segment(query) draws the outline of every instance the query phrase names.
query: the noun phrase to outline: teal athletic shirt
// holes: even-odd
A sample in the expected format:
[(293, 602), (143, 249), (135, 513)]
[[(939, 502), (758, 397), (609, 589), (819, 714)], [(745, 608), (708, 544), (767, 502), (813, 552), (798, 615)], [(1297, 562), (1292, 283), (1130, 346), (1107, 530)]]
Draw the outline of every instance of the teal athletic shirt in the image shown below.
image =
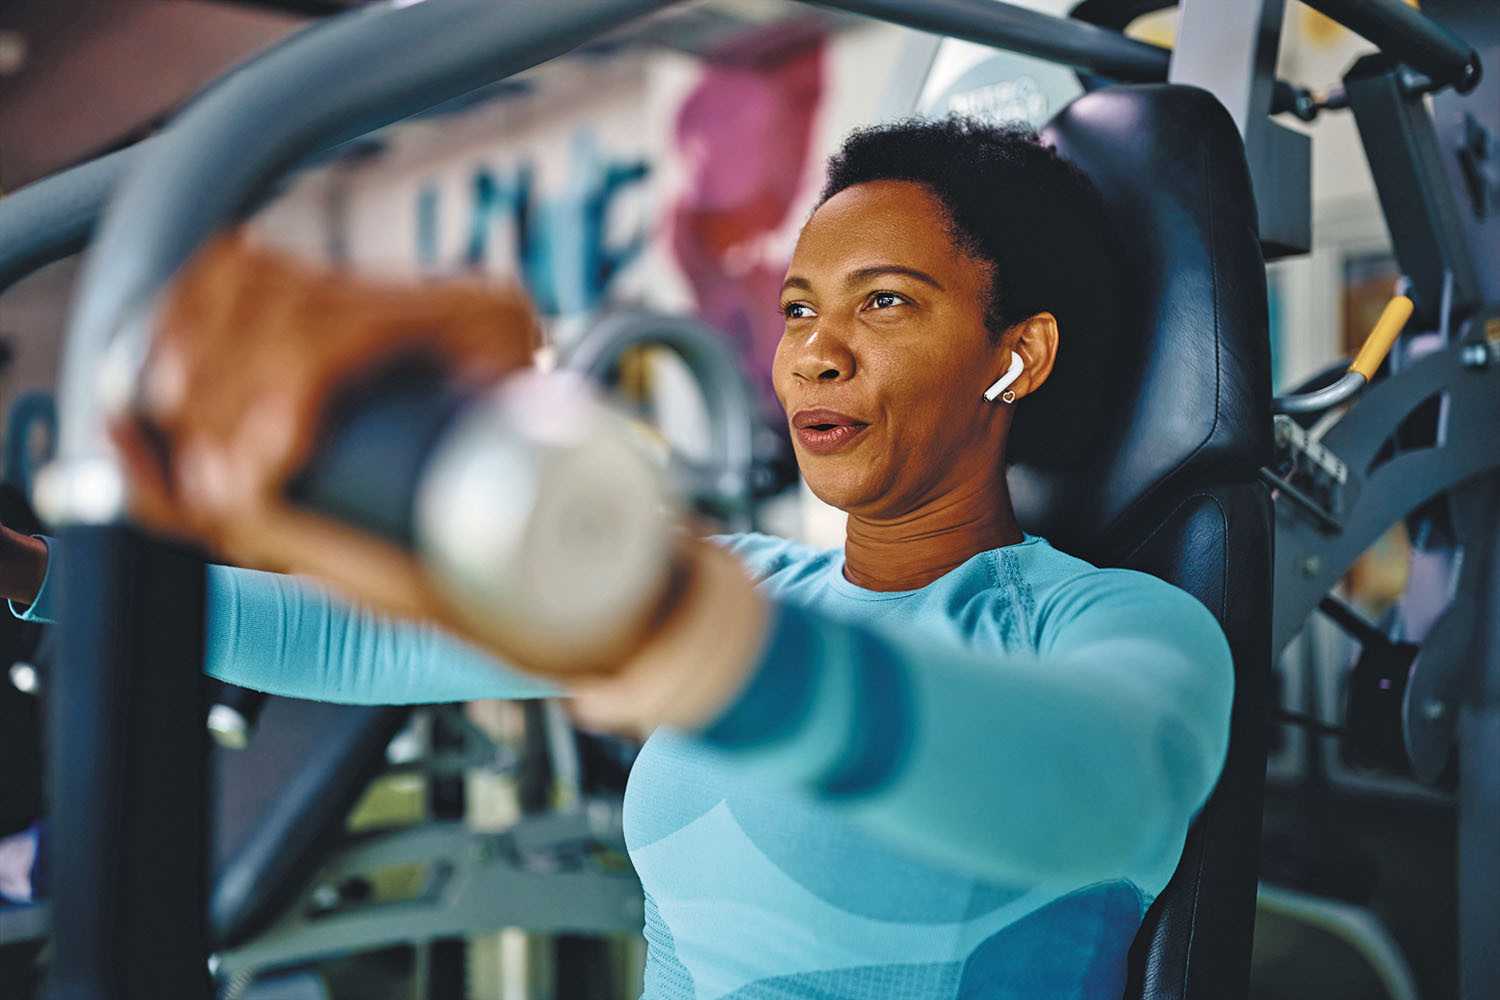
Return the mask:
[[(1226, 750), (1233, 679), (1228, 645), (1210, 613), (1183, 591), (1132, 570), (1099, 570), (1035, 538), (977, 555), (925, 588), (901, 592), (864, 591), (843, 577), (843, 554), (755, 533), (718, 539), (742, 560), (772, 602), (771, 624), (749, 682), (718, 719), (701, 732), (658, 731), (648, 740), (631, 772), (625, 796), (625, 834), (646, 894), (646, 997), (655, 1000), (786, 998), (1009, 998), (1117, 1000), (1123, 990), (1127, 951), (1145, 910), (1175, 869), (1189, 823), (1215, 784)], [(556, 689), (508, 670), (434, 628), (397, 624), (352, 608), (302, 579), (224, 567), (209, 567), (206, 671), (234, 684), (297, 697), (356, 703), (408, 703), (546, 696)], [(50, 618), (46, 584), (25, 617)]]

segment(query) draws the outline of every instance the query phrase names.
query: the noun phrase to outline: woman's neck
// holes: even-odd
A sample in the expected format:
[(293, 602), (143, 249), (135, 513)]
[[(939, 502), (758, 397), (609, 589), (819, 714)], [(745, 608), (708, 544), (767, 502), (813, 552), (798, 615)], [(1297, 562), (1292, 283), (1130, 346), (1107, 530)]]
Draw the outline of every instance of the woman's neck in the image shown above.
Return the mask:
[(961, 565), (977, 553), (1020, 542), (1024, 536), (1015, 517), (1003, 479), (1000, 485), (943, 496), (901, 516), (887, 519), (866, 517), (851, 513), (847, 522), (844, 576), (857, 586), (876, 592), (920, 589)]

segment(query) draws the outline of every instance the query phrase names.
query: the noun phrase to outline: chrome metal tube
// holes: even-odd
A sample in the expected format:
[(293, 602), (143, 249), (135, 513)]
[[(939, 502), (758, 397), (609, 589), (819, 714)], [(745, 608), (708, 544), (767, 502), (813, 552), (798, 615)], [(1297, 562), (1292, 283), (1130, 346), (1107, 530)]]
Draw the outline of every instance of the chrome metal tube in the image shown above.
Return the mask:
[(1367, 384), (1365, 376), (1357, 372), (1349, 371), (1329, 386), (1306, 393), (1276, 398), (1272, 401), (1273, 413), (1309, 413), (1323, 411), (1348, 400)]
[(706, 492), (721, 500), (749, 507), (755, 431), (762, 421), (756, 404), (733, 352), (718, 333), (700, 321), (687, 317), (632, 310), (609, 314), (592, 327), (563, 355), (562, 366), (601, 381), (629, 348), (645, 345), (666, 347), (680, 357), (700, 387), (708, 411), (712, 480), (685, 484), (691, 492)]

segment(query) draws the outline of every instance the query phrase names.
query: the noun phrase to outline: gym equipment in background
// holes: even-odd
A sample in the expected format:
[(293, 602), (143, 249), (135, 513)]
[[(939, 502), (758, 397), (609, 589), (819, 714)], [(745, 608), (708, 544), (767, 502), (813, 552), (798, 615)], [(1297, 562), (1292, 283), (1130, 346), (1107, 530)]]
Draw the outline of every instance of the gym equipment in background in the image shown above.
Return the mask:
[(643, 347), (667, 349), (682, 362), (700, 390), (706, 414), (707, 459), (697, 461), (673, 451), (669, 457), (672, 482), (679, 494), (732, 531), (755, 530), (754, 503), (770, 474), (757, 459), (756, 432), (761, 422), (756, 402), (724, 337), (690, 317), (664, 315), (643, 310), (624, 310), (607, 313), (587, 330), (564, 354), (559, 364), (604, 385), (627, 352)]

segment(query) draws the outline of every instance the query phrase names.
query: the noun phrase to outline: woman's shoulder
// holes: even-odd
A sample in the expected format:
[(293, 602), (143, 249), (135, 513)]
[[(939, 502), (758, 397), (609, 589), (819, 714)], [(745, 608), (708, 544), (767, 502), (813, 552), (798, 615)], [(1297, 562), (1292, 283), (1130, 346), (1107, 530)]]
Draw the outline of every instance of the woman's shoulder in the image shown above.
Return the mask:
[(795, 568), (810, 566), (830, 557), (830, 550), (822, 549), (790, 539), (756, 532), (739, 533), (711, 536), (709, 540), (727, 550), (738, 559), (755, 580), (762, 581), (773, 575)]
[(1188, 592), (1151, 574), (1127, 568), (1099, 567), (1083, 559), (1060, 551), (1039, 538), (1042, 544), (1029, 553), (1024, 572), (1036, 592), (1039, 630), (1049, 631), (1081, 617), (1145, 616), (1164, 629), (1186, 621), (1212, 618), (1207, 608)]
[(1126, 568), (1100, 567), (1084, 559), (1056, 548), (1044, 538), (1028, 535), (1025, 543), (996, 551), (1013, 553), (1019, 564), (1018, 569), (1037, 589), (1135, 589), (1156, 590), (1160, 588), (1181, 592), (1175, 587), (1147, 573)]

